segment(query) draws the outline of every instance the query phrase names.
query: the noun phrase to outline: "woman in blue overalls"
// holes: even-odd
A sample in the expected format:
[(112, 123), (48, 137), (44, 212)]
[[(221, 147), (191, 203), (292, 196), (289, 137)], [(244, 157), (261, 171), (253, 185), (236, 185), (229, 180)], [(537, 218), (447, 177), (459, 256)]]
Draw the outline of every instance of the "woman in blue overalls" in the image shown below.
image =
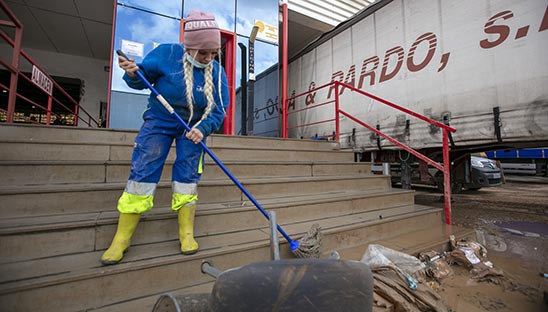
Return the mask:
[(117, 231), (110, 246), (102, 256), (101, 262), (106, 265), (120, 262), (138, 223), (140, 215), (153, 207), (154, 192), (160, 179), (162, 169), (171, 146), (175, 139), (177, 156), (173, 166), (172, 179), (172, 210), (178, 211), (179, 235), (182, 254), (195, 254), (199, 247), (195, 240), (193, 227), (196, 205), (198, 199), (197, 188), (203, 168), (203, 152), (199, 143), (222, 124), (229, 101), (228, 86), (224, 70), (214, 58), (220, 53), (220, 30), (212, 14), (192, 10), (185, 21), (184, 32), (184, 44), (162, 44), (150, 52), (140, 64), (135, 64), (134, 60), (118, 59), (119, 66), (125, 70), (124, 79), (131, 88), (138, 89), (147, 88), (134, 73), (139, 69), (158, 91), (184, 120), (187, 121), (192, 131), (186, 132), (178, 120), (172, 116), (151, 93), (147, 108), (143, 115), (144, 122), (135, 140), (130, 175), (125, 189), (118, 202), (117, 208), (120, 213)]

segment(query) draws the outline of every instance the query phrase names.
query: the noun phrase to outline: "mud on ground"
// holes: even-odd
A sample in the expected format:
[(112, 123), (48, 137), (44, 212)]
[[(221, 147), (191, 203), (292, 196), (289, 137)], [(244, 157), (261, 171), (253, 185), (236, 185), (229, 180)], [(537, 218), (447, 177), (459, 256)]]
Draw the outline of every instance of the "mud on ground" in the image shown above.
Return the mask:
[[(488, 250), (487, 259), (493, 263), (494, 267), (503, 271), (505, 277), (479, 282), (472, 279), (469, 270), (453, 265), (454, 274), (442, 280), (441, 284), (433, 286), (441, 296), (447, 307), (454, 311), (472, 312), (477, 311), (548, 311), (548, 306), (543, 303), (543, 292), (548, 290), (548, 278), (542, 277), (539, 273), (548, 273), (548, 178), (540, 184), (537, 180), (529, 182), (521, 177), (514, 179), (508, 177), (507, 182), (501, 186), (454, 194), (452, 204), (452, 223), (476, 229), (478, 242), (482, 243)], [(414, 187), (416, 191), (415, 203), (444, 208), (440, 193), (433, 189)]]

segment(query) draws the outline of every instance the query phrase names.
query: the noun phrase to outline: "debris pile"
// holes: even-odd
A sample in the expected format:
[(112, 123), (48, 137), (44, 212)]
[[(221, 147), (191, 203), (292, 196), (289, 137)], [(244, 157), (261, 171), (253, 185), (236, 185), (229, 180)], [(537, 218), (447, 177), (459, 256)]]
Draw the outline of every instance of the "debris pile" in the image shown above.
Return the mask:
[(469, 270), (470, 278), (478, 282), (487, 282), (502, 286), (506, 290), (520, 290), (519, 286), (506, 277), (503, 271), (494, 267), (492, 263), (487, 259), (487, 249), (477, 242), (464, 240), (456, 241), (454, 236), (450, 236), (450, 249), (441, 253), (436, 251), (422, 252), (416, 257), (378, 245), (372, 244), (368, 247), (361, 260), (371, 268), (374, 280), (374, 304), (373, 311), (449, 311), (436, 291), (442, 284), (442, 280), (454, 274), (452, 265), (457, 265)]
[(457, 264), (470, 270), (471, 278), (479, 282), (487, 282), (503, 286), (505, 290), (520, 290), (520, 286), (513, 282), (506, 276), (505, 276), (503, 271), (494, 267), (493, 263), (487, 260), (487, 251), (485, 247), (476, 242), (463, 240), (459, 241), (455, 240), (454, 236), (450, 236), (451, 251), (446, 254), (446, 261), (450, 264)]
[(369, 266), (373, 274), (374, 282), (374, 304), (373, 311), (392, 311), (396, 312), (405, 311), (448, 311), (442, 301), (440, 296), (431, 288), (424, 283), (423, 284), (426, 265), (417, 258), (413, 256), (384, 247), (380, 245), (370, 244), (361, 261)]

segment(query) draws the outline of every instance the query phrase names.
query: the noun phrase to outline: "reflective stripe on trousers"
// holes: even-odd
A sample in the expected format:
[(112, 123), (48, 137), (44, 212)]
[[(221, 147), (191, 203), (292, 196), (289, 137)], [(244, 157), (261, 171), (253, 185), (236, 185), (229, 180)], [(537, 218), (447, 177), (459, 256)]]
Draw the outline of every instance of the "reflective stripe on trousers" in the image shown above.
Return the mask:
[(184, 136), (184, 130), (177, 120), (171, 116), (158, 115), (151, 108), (143, 114), (144, 122), (135, 140), (129, 179), (123, 193), (118, 202), (118, 210), (123, 213), (143, 213), (153, 208), (153, 201), (156, 188), (161, 176), (162, 170), (174, 139), (176, 143), (176, 159), (173, 165), (172, 176), (172, 209), (177, 210), (186, 205), (195, 204), (198, 198), (197, 193), (197, 186), (203, 171), (203, 152), (201, 146), (193, 143)]

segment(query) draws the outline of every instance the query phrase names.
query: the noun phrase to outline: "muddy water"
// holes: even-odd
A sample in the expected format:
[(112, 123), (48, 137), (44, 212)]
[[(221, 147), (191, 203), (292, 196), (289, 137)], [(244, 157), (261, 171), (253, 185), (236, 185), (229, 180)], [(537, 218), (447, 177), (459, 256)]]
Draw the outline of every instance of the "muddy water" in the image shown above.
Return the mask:
[[(543, 304), (543, 292), (548, 290), (548, 278), (542, 277), (539, 273), (548, 271), (548, 184), (544, 183), (527, 184), (510, 182), (500, 187), (482, 189), (478, 191), (453, 195), (453, 223), (475, 228), (478, 242), (484, 245), (488, 251), (487, 259), (493, 263), (494, 267), (503, 271), (504, 278), (488, 282), (477, 282), (471, 278), (470, 272), (463, 267), (452, 266), (455, 274), (442, 280), (437, 290), (448, 307), (455, 311), (489, 311), (544, 312), (548, 311), (548, 306)], [(418, 203), (442, 208), (443, 204), (439, 202), (439, 193), (422, 189), (417, 192), (416, 201)]]
[(548, 307), (542, 303), (543, 290), (548, 290), (548, 279), (540, 276), (539, 272), (545, 272), (548, 268), (548, 240), (544, 238), (519, 236), (514, 234), (495, 233), (495, 235), (478, 230), (478, 241), (486, 246), (488, 252), (487, 259), (493, 263), (494, 267), (503, 271), (505, 277), (489, 282), (478, 282), (472, 278), (470, 272), (462, 267), (452, 266), (455, 274), (441, 281), (438, 291), (446, 305), (455, 311), (514, 311), (525, 312), (548, 311)]

